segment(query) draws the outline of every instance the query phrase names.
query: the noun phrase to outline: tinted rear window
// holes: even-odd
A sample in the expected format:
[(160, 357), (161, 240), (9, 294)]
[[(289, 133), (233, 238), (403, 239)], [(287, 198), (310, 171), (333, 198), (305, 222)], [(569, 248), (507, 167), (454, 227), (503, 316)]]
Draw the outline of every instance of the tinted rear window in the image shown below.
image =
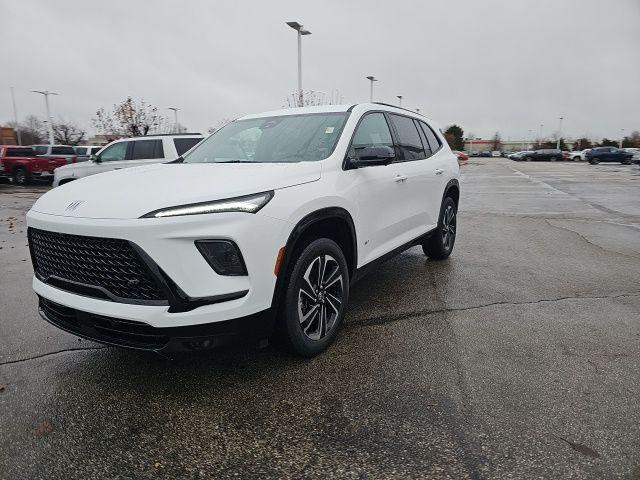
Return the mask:
[(86, 155), (88, 150), (87, 147), (74, 147), (76, 154), (81, 155)]
[(53, 146), (52, 149), (51, 153), (54, 155), (74, 155), (76, 154), (74, 148), (70, 146)]
[(43, 155), (47, 153), (47, 147), (45, 146), (35, 146), (34, 149), (36, 155)]
[(6, 156), (11, 157), (28, 157), (35, 156), (35, 153), (33, 149), (29, 147), (24, 147), (20, 148), (7, 148), (6, 155)]
[(201, 138), (177, 138), (173, 140), (178, 155), (180, 156), (186, 152), (202, 140)]

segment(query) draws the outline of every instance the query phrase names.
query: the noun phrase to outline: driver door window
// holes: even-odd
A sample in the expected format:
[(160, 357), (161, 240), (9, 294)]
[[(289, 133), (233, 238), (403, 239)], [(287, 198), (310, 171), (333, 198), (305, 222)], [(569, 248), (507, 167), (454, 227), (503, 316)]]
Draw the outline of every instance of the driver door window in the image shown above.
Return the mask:
[(373, 147), (388, 146), (393, 148), (393, 143), (390, 130), (383, 113), (372, 113), (365, 116), (357, 128), (352, 141), (352, 147), (356, 153), (360, 150), (367, 147)]
[(116, 161), (120, 161), (125, 160), (128, 146), (129, 142), (120, 142), (107, 147), (100, 155), (100, 160), (104, 162)]

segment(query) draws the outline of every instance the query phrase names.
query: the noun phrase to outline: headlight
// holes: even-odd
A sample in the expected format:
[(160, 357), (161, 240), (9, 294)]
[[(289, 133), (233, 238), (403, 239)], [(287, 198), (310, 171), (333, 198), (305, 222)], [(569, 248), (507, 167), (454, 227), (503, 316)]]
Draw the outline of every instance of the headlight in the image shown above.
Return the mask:
[(256, 213), (270, 201), (274, 195), (274, 191), (270, 191), (262, 193), (227, 199), (165, 208), (153, 211), (144, 215), (139, 218), (157, 218), (190, 215), (230, 212)]

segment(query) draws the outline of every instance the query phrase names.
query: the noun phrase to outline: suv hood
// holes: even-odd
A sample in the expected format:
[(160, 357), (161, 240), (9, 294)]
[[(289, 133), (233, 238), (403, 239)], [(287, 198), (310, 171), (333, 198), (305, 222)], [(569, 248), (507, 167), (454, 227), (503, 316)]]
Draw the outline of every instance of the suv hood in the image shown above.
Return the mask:
[[(223, 199), (289, 187), (319, 180), (321, 172), (320, 162), (229, 164), (202, 163), (159, 164), (130, 168), (91, 176), (65, 184), (46, 193), (33, 205), (32, 210), (40, 213), (78, 218), (133, 219), (155, 210), (174, 206)], [(80, 202), (76, 207), (71, 205)]]

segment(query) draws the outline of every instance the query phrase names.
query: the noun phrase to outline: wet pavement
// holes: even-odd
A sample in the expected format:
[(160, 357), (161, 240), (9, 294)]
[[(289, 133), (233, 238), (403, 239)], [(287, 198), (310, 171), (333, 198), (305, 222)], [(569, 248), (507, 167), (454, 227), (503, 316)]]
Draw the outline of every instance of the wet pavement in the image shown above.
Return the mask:
[(609, 164), (593, 166), (582, 163), (524, 163), (482, 158), (463, 166), (463, 194), (455, 252), (447, 262), (430, 262), (417, 247), (388, 262), (354, 287), (347, 321), (334, 347), (314, 360), (302, 360), (272, 348), (247, 348), (167, 359), (102, 346), (59, 331), (38, 318), (23, 216), (45, 187), (22, 188), (0, 185), (0, 479), (77, 478), (618, 478), (640, 479), (640, 167)]

